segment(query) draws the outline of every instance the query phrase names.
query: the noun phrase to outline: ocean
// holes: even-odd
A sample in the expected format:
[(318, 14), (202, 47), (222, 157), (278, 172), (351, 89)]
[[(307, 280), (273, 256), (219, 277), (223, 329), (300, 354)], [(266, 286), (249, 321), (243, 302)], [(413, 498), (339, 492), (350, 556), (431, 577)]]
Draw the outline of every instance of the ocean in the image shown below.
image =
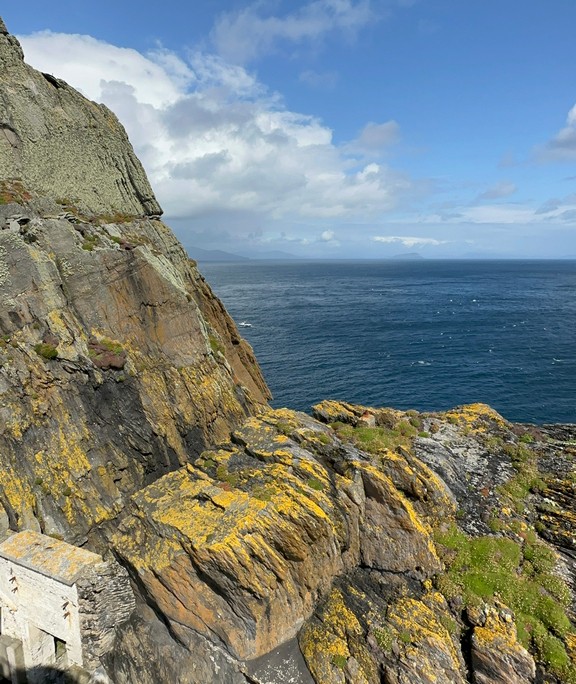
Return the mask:
[(357, 261), (200, 263), (200, 269), (237, 323), (249, 323), (239, 329), (253, 347), (274, 397), (272, 404), (309, 412), (314, 403), (329, 398), (367, 405), (434, 411), (472, 402), (486, 402), (510, 420), (535, 423), (576, 422), (576, 261), (388, 261)]

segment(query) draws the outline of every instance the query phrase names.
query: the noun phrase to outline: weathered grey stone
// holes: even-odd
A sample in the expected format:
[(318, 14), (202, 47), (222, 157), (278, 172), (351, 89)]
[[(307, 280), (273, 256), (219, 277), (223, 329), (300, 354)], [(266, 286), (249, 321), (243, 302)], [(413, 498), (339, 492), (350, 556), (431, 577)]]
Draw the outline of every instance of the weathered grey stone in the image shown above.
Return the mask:
[(0, 189), (22, 202), (37, 196), (46, 196), (73, 207), (81, 213), (94, 214), (160, 215), (162, 211), (155, 198), (139, 160), (135, 156), (124, 129), (113, 114), (105, 106), (89, 101), (63, 81), (37, 71), (25, 64), (21, 47), (16, 38), (8, 34), (3, 21), (0, 25), (0, 151)]

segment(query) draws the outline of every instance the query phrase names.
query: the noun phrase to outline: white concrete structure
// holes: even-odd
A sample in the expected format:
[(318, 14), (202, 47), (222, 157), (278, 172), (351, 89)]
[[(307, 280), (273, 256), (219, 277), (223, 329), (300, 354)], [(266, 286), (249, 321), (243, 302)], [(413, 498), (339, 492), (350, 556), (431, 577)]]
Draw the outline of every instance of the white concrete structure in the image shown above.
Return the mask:
[[(32, 531), (25, 531), (13, 535), (0, 544), (0, 673), (11, 682), (46, 682), (46, 673), (42, 674), (42, 668), (52, 668), (65, 671), (74, 667), (91, 670), (99, 664), (98, 657), (112, 645), (110, 636), (114, 634), (115, 624), (107, 624), (111, 619), (121, 623), (129, 616), (134, 604), (126, 574), (115, 564), (105, 563), (99, 555)], [(117, 600), (126, 605), (114, 605)]]

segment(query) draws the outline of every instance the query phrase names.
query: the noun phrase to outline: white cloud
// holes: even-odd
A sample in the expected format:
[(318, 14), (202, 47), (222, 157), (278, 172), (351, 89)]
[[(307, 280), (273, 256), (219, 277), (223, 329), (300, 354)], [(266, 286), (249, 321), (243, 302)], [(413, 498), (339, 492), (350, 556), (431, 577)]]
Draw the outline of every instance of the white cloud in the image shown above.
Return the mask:
[(211, 40), (218, 53), (230, 62), (245, 64), (263, 55), (275, 51), (280, 43), (301, 43), (307, 41), (315, 44), (327, 34), (335, 31), (350, 38), (356, 35), (357, 31), (375, 19), (375, 14), (371, 7), (370, 0), (314, 0), (283, 16), (264, 15), (262, 2), (257, 2), (237, 12), (228, 12), (220, 15), (211, 34)]
[(102, 80), (124, 82), (134, 87), (134, 94), (139, 103), (159, 107), (177, 100), (183, 88), (194, 80), (194, 74), (178, 57), (165, 51), (157, 51), (151, 60), (133, 49), (114, 46), (86, 35), (62, 34), (45, 31), (31, 35), (19, 37), (25, 52), (26, 61), (42, 71), (64, 79), (90, 98), (97, 99), (101, 96)]
[[(332, 142), (332, 131), (314, 117), (284, 109), (279, 96), (272, 94), (244, 68), (227, 64), (219, 56), (194, 53), (185, 61), (166, 49), (158, 49), (145, 56), (133, 50), (119, 48), (87, 36), (44, 33), (21, 37), (27, 60), (37, 68), (58, 75), (93, 99), (105, 103), (118, 115), (146, 169), (168, 219), (199, 220), (230, 213), (230, 229), (254, 234), (248, 225), (307, 219), (339, 219), (344, 222), (357, 216), (374, 217), (395, 207), (401, 198), (415, 192), (411, 179), (383, 164), (366, 163)], [(322, 4), (341, 17), (361, 5), (335, 1)], [(252, 221), (237, 219), (239, 215), (252, 216)], [(378, 130), (382, 140), (387, 129)]]
[(538, 152), (538, 156), (545, 160), (550, 160), (571, 161), (576, 160), (576, 105), (574, 105), (568, 114), (565, 126)]
[(447, 241), (439, 240), (431, 238), (402, 236), (373, 236), (371, 241), (388, 244), (401, 244), (404, 246), (409, 248), (427, 246), (435, 246), (447, 244)]
[(321, 236), (321, 240), (327, 242), (333, 240), (335, 235), (334, 231), (330, 230), (327, 230), (322, 232)]
[(467, 224), (510, 226), (524, 227), (529, 225), (554, 224), (573, 224), (576, 211), (576, 193), (560, 198), (552, 198), (537, 206), (527, 203), (500, 203), (460, 206), (451, 206), (449, 210), (441, 212), (429, 212), (420, 217), (419, 223), (426, 224), (462, 225)]

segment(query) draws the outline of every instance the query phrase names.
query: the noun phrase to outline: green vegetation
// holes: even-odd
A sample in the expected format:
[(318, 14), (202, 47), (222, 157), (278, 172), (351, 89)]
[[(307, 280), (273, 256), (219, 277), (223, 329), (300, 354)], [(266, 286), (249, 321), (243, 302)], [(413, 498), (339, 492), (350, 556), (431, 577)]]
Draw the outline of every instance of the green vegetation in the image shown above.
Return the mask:
[(385, 627), (383, 628), (378, 628), (374, 630), (374, 636), (379, 647), (385, 652), (389, 652), (392, 648), (394, 637), (392, 632), (389, 628)]
[(332, 440), (330, 438), (328, 434), (320, 432), (316, 432), (314, 435), (316, 439), (322, 443), (322, 444), (326, 445), (330, 444)]
[(446, 574), (436, 577), (436, 587), (449, 599), (461, 596), (466, 606), (478, 606), (484, 601), (491, 601), (497, 596), (515, 612), (519, 641), (528, 648), (558, 676), (565, 682), (576, 682), (576, 669), (570, 663), (563, 640), (573, 629), (567, 611), (570, 595), (567, 585), (552, 573), (556, 562), (554, 552), (537, 539), (533, 530), (526, 533), (524, 542), (520, 543), (501, 536), (469, 537), (453, 525), (449, 530), (436, 535), (436, 541), (439, 552), (446, 565)]
[(57, 349), (54, 345), (46, 343), (39, 343), (34, 346), (35, 352), (44, 359), (49, 360), (53, 360), (58, 357), (58, 353)]
[(523, 512), (525, 507), (525, 502), (530, 492), (542, 491), (545, 487), (545, 483), (541, 477), (538, 470), (536, 454), (528, 447), (523, 444), (505, 444), (502, 448), (505, 454), (509, 456), (513, 466), (517, 470), (517, 474), (505, 483), (497, 488), (498, 494), (509, 499), (517, 512)]
[(377, 453), (386, 450), (396, 450), (399, 446), (410, 447), (413, 438), (418, 435), (418, 429), (407, 420), (399, 420), (393, 428), (385, 427), (354, 427), (348, 424), (338, 422), (331, 425), (341, 439), (352, 442), (361, 449), (373, 453)]
[(116, 354), (121, 354), (124, 350), (121, 344), (107, 338), (104, 338), (98, 341), (98, 346), (104, 349), (109, 352)]
[(412, 642), (412, 637), (409, 631), (405, 630), (401, 632), (400, 633), (398, 637), (400, 641), (405, 644), (408, 644)]
[(95, 247), (96, 247), (100, 244), (100, 240), (98, 236), (94, 234), (89, 234), (84, 237), (83, 245), (82, 243), (82, 249), (89, 251), (93, 251)]
[(271, 501), (274, 494), (275, 490), (273, 486), (260, 485), (256, 485), (252, 487), (250, 494), (255, 498), (261, 501), (267, 502)]
[(292, 426), (287, 422), (282, 421), (278, 421), (276, 424), (276, 428), (280, 434), (282, 434), (286, 436), (289, 436), (293, 430), (293, 426)]
[(341, 655), (334, 655), (332, 658), (332, 663), (337, 667), (341, 669), (344, 669), (347, 663), (347, 659), (345, 656)]
[(32, 196), (25, 188), (21, 181), (16, 179), (8, 179), (0, 181), (0, 205), (7, 204), (12, 202), (19, 203), (24, 203), (30, 200)]
[(113, 212), (115, 213), (102, 214), (95, 218), (93, 221), (100, 225), (109, 224), (115, 224), (128, 223), (133, 221), (137, 218), (133, 215), (120, 212)]
[(317, 491), (321, 491), (324, 490), (324, 483), (319, 480), (316, 478), (312, 477), (308, 479), (306, 484), (311, 488)]
[(237, 485), (240, 476), (236, 473), (229, 473), (227, 466), (222, 464), (217, 467), (216, 472), (216, 476), (219, 481), (227, 484), (233, 487)]
[(225, 353), (225, 349), (221, 342), (214, 336), (213, 335), (209, 335), (209, 342), (211, 350), (215, 353), (219, 352), (224, 355)]

